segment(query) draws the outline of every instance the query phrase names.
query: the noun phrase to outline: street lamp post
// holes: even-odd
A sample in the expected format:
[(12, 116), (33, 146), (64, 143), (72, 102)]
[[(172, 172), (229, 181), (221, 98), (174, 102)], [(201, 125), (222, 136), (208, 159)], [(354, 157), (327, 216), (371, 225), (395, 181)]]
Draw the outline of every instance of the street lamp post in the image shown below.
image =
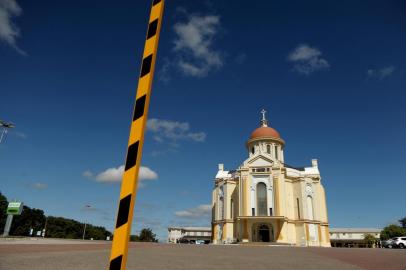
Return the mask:
[(46, 231), (47, 227), (47, 222), (48, 216), (46, 216), (45, 225), (43, 231), (42, 237), (45, 238)]
[(86, 227), (87, 223), (85, 223), (84, 226), (83, 234), (82, 239), (83, 241), (85, 239)]
[[(85, 220), (83, 233), (82, 237), (82, 240), (86, 239), (85, 238), (86, 228), (87, 224)], [(91, 211), (92, 206), (90, 205), (85, 205), (85, 209), (88, 209), (88, 207)]]
[(6, 133), (7, 135), (8, 129), (10, 129), (15, 127), (15, 125), (14, 124), (10, 122), (6, 122), (2, 120), (0, 120), (0, 127), (2, 128), (0, 138), (0, 143), (2, 142), (5, 137)]

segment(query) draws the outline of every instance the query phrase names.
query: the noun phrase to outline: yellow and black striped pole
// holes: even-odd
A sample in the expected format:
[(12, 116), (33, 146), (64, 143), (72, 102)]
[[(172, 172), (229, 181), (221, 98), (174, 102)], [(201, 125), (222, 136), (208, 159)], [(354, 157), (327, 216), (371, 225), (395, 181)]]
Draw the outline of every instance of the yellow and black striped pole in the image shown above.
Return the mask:
[(111, 252), (110, 263), (109, 270), (125, 270), (127, 259), (129, 238), (130, 234), (137, 188), (139, 171), (146, 124), (151, 93), (151, 89), (158, 46), (159, 35), (161, 27), (164, 5), (164, 0), (153, 0), (144, 50), (139, 80), (138, 83), (136, 98), (128, 145), (125, 167), (121, 188), (119, 205)]

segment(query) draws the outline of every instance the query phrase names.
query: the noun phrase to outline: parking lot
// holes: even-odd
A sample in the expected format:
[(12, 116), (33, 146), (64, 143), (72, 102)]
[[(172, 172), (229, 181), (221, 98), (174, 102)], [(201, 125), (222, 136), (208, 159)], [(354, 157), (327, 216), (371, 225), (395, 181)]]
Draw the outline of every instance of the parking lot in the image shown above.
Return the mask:
[[(139, 243), (131, 243), (129, 251), (128, 269), (168, 270), (183, 269), (216, 269), (231, 270), (248, 269), (252, 270), (261, 269), (326, 269), (330, 270), (341, 269), (406, 269), (406, 250), (372, 249), (326, 248), (313, 248), (258, 246), (253, 245), (245, 246), (234, 245), (230, 246), (172, 244)], [(0, 241), (0, 270), (49, 269), (67, 270), (72, 269), (107, 269), (109, 260), (110, 242), (97, 241), (54, 240), (53, 239), (38, 240)]]

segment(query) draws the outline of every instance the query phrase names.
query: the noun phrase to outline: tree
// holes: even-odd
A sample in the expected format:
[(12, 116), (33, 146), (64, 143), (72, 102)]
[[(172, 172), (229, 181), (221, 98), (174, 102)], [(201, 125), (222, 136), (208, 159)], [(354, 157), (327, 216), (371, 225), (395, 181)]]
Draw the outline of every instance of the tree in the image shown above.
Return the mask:
[(139, 236), (137, 235), (130, 235), (130, 241), (133, 242), (139, 242), (140, 240), (139, 241)]
[(45, 225), (45, 216), (43, 210), (27, 207), (29, 206), (23, 206), (23, 210), (21, 215), (15, 215), (10, 229), (10, 235), (23, 236), (28, 236), (31, 228), (35, 231), (34, 232), (43, 230)]
[(394, 224), (388, 226), (383, 229), (380, 235), (381, 240), (386, 240), (394, 237), (406, 235), (406, 229)]
[(402, 227), (402, 228), (406, 229), (406, 217), (403, 218), (399, 220), (399, 221)]
[(373, 235), (369, 234), (365, 234), (364, 237), (364, 242), (369, 248), (373, 247), (373, 246), (376, 242), (377, 240)]
[(150, 228), (143, 228), (140, 233), (139, 236), (139, 241), (144, 242), (158, 242), (158, 240), (154, 237), (156, 237), (156, 233), (155, 235)]
[(8, 203), (7, 199), (0, 191), (0, 233), (3, 233), (5, 224), (6, 222), (7, 217), (6, 210), (7, 212)]
[[(61, 217), (57, 217), (49, 216), (48, 218), (46, 236), (54, 238), (60, 238), (81, 239), (83, 236), (84, 228), (85, 224), (72, 219), (68, 219)], [(104, 227), (98, 226), (94, 226), (90, 224), (86, 224), (85, 239), (106, 240), (106, 236), (111, 236), (111, 232), (107, 231)]]
[[(46, 218), (43, 210), (27, 207), (29, 206), (24, 206), (21, 215), (17, 215), (13, 217), (13, 221), (10, 230), (10, 235), (19, 236), (28, 236), (32, 228), (34, 231), (34, 237), (37, 231), (42, 231), (45, 227), (45, 223), (47, 223), (46, 233), (46, 237), (61, 238), (82, 239), (84, 228), (84, 224), (75, 220), (58, 217), (54, 217), (50, 216)], [(107, 231), (104, 227), (87, 224), (85, 238), (88, 239), (92, 238), (96, 240), (105, 240), (107, 236), (111, 236), (111, 232)], [(6, 211), (8, 205), (7, 198), (0, 193), (0, 233), (3, 232), (7, 216)]]

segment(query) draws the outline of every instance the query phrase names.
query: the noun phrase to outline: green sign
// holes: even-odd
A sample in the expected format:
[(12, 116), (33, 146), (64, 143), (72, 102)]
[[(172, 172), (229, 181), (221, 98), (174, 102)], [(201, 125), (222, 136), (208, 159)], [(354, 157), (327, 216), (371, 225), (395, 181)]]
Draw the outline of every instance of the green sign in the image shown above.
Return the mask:
[(21, 202), (9, 202), (7, 210), (7, 214), (10, 215), (20, 215), (22, 211), (23, 207), (23, 203)]

